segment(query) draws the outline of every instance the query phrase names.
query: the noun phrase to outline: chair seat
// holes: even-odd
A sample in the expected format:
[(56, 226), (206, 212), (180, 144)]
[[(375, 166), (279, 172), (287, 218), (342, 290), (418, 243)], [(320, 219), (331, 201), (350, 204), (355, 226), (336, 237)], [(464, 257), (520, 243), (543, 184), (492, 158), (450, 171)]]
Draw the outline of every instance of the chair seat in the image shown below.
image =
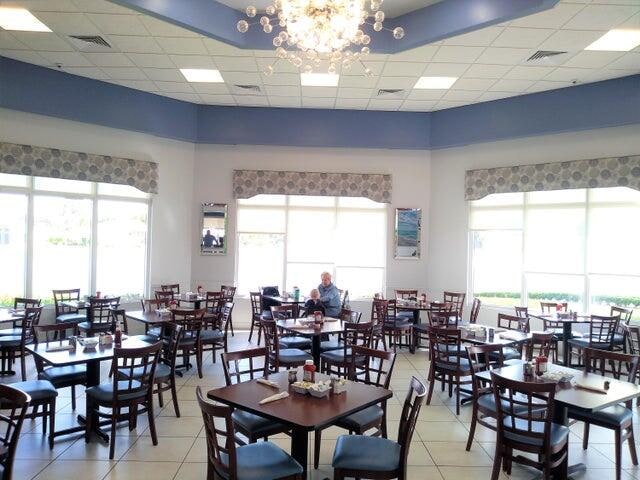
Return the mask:
[(337, 340), (327, 340), (329, 341), (325, 341), (321, 342), (320, 349), (321, 352), (324, 352), (333, 350), (342, 349), (344, 346), (343, 342), (341, 342)]
[(410, 321), (413, 321), (414, 315), (412, 311), (407, 311), (399, 310), (396, 314), (396, 318), (398, 319), (402, 319)]
[(453, 355), (458, 355), (462, 352), (465, 352), (465, 348), (461, 345), (455, 344), (451, 344), (443, 345), (445, 344), (440, 344), (436, 347), (439, 352), (443, 352), (447, 351)]
[(569, 340), (569, 344), (573, 345), (579, 348), (588, 348), (605, 349), (609, 349), (611, 345), (609, 343), (605, 342), (591, 341), (590, 337), (586, 337), (582, 338), (573, 338)]
[(241, 410), (235, 409), (232, 414), (232, 418), (235, 424), (241, 427), (245, 431), (253, 434), (258, 437), (264, 437), (287, 430), (285, 426), (272, 420)]
[(159, 338), (161, 336), (162, 328), (160, 327), (152, 327), (147, 330), (147, 335), (151, 335)]
[[(493, 412), (497, 412), (495, 400), (493, 393), (490, 393), (482, 395), (478, 398), (478, 406)], [(527, 412), (527, 406), (525, 405), (514, 405), (514, 412)], [(520, 394), (515, 394), (514, 399), (524, 402), (528, 402), (527, 401), (526, 397)], [(503, 410), (507, 410), (510, 408), (508, 402), (502, 400)], [(541, 408), (544, 408), (545, 404), (541, 404)]]
[(332, 463), (333, 468), (360, 470), (367, 472), (385, 472), (392, 471), (399, 468), (401, 448), (399, 444), (390, 440), (378, 437), (355, 435), (342, 435), (337, 440)]
[(152, 344), (157, 342), (160, 340), (159, 336), (154, 335), (150, 333), (150, 330), (149, 333), (145, 334), (137, 335), (130, 336), (129, 338), (134, 338), (144, 342)]
[[(551, 426), (550, 441), (551, 445), (555, 446), (560, 444), (567, 440), (569, 432), (569, 428), (563, 425), (552, 423)], [(542, 438), (534, 438), (505, 430), (504, 433), (505, 438), (509, 440), (536, 446), (542, 446)], [(544, 429), (544, 422), (538, 421), (533, 421), (531, 429), (538, 433), (543, 433)], [(516, 428), (523, 430), (528, 430), (528, 422), (523, 419), (516, 419), (515, 422)], [(504, 424), (511, 426), (511, 417), (505, 417)]]
[[(613, 341), (614, 345), (623, 345), (625, 341), (625, 336), (622, 334), (615, 333), (613, 337)], [(0, 330), (0, 335), (2, 335), (1, 331)]]
[(9, 385), (31, 396), (31, 401), (40, 401), (54, 398), (58, 396), (58, 392), (52, 383), (47, 380), (28, 380), (30, 381), (16, 382)]
[(337, 420), (336, 425), (351, 431), (357, 431), (366, 426), (380, 423), (383, 416), (383, 409), (378, 405), (374, 405)]
[[(350, 348), (346, 350), (346, 358), (345, 355), (345, 351), (342, 347), (341, 349), (332, 350), (325, 352), (320, 355), (322, 359), (330, 362), (339, 363), (349, 361), (351, 357), (351, 350)], [(360, 358), (356, 357), (356, 363), (363, 363), (365, 356), (360, 356)]]
[(405, 319), (396, 319), (396, 321), (390, 320), (385, 322), (384, 324), (384, 328), (387, 329), (399, 329), (397, 330), (405, 329), (409, 329), (413, 327), (413, 323)]
[[(518, 350), (512, 347), (504, 347), (503, 350), (503, 360), (510, 360), (519, 359), (523, 356)], [(497, 352), (489, 352), (489, 358), (494, 361), (498, 360), (499, 356)]]
[(222, 340), (225, 336), (224, 333), (217, 329), (213, 330), (202, 330), (200, 334), (200, 338), (201, 342), (206, 343), (218, 341)]
[(311, 341), (309, 338), (300, 336), (287, 336), (279, 338), (279, 343), (283, 348), (288, 349), (298, 349), (303, 350), (311, 348)]
[(630, 421), (632, 417), (632, 411), (624, 406), (622, 405), (616, 405), (594, 412), (587, 412), (576, 409), (569, 409), (568, 417), (581, 421), (608, 425), (612, 427), (616, 427), (621, 425)]
[(47, 368), (37, 375), (40, 380), (47, 380), (56, 385), (70, 384), (73, 383), (82, 384), (86, 383), (86, 365), (70, 365), (72, 366), (53, 367)]
[[(89, 397), (91, 397), (100, 403), (111, 403), (114, 393), (113, 386), (113, 382), (107, 382), (109, 383), (104, 383), (88, 388), (85, 393)], [(119, 397), (126, 400), (132, 400), (144, 397), (148, 392), (145, 390), (139, 390)], [(118, 381), (118, 390), (124, 390), (129, 388), (129, 381)], [(132, 381), (132, 388), (138, 388), (142, 385), (137, 381)]]
[(100, 332), (105, 332), (110, 331), (112, 326), (111, 322), (107, 323), (92, 323), (87, 321), (83, 321), (78, 324), (78, 328), (84, 331), (88, 331), (90, 330)]
[[(298, 349), (283, 349), (279, 350), (279, 358), (281, 363), (298, 363), (303, 364), (307, 360), (312, 359), (312, 356), (308, 353)], [(272, 353), (270, 353), (270, 358), (273, 360), (276, 356)]]
[(459, 366), (460, 370), (466, 371), (470, 371), (471, 367), (470, 362), (468, 358), (454, 356), (450, 356), (446, 358), (448, 362), (453, 362), (449, 364), (437, 361), (436, 359), (436, 366), (441, 369), (450, 370), (455, 370), (456, 368), (455, 363), (459, 357)]
[(261, 480), (282, 478), (301, 474), (303, 470), (301, 465), (276, 445), (270, 442), (261, 442), (242, 446), (236, 449), (237, 480)]
[[(163, 380), (168, 378), (171, 373), (171, 367), (163, 363), (157, 363), (155, 373), (155, 379), (156, 383)], [(143, 367), (133, 369), (133, 379), (139, 379), (143, 374)], [(129, 370), (125, 368), (123, 368), (118, 371), (125, 377), (127, 377)]]
[(0, 330), (0, 336), (21, 336), (22, 332), (22, 328), (6, 328), (8, 329), (4, 329)]
[[(0, 337), (0, 348), (17, 347), (19, 347), (21, 343), (21, 336), (6, 336), (4, 337)], [(31, 341), (26, 342), (31, 344)]]
[(86, 315), (78, 312), (79, 313), (69, 313), (60, 315), (56, 317), (56, 323), (76, 323), (86, 321)]
[(421, 333), (425, 333), (425, 335), (428, 331), (429, 325), (427, 324), (418, 323), (413, 325), (413, 329)]

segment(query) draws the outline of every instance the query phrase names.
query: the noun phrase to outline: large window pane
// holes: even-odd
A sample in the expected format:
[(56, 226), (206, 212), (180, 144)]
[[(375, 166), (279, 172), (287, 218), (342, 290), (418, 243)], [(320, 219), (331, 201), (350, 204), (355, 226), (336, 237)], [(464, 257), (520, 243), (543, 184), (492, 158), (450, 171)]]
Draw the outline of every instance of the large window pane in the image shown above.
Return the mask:
[(521, 229), (523, 225), (523, 213), (521, 208), (517, 209), (506, 208), (502, 209), (483, 209), (473, 210), (471, 214), (470, 228), (476, 230), (501, 229)]
[(132, 186), (126, 185), (103, 183), (98, 183), (98, 194), (102, 195), (117, 196), (136, 198), (148, 198), (150, 195)]
[(570, 189), (568, 190), (558, 190), (550, 191), (532, 192), (528, 193), (528, 204), (552, 204), (575, 203), (584, 203), (586, 200), (586, 189)]
[(636, 203), (640, 203), (640, 191), (626, 187), (614, 187), (610, 188), (598, 188), (590, 189), (589, 193), (590, 203), (598, 203), (602, 202), (604, 203), (617, 202)]
[(17, 296), (24, 296), (25, 278), (26, 238), (27, 195), (0, 193), (0, 263), (3, 272), (0, 276), (0, 305), (13, 305), (13, 298)]
[(334, 282), (338, 288), (348, 290), (350, 299), (365, 298), (372, 298), (374, 294), (379, 292), (384, 291), (384, 268), (365, 268), (337, 267)]
[(285, 195), (280, 195), (261, 194), (252, 197), (248, 199), (239, 199), (238, 202), (239, 205), (263, 205), (284, 206), (286, 201)]
[(640, 254), (638, 250), (638, 240), (640, 236), (640, 207), (631, 207), (613, 206), (611, 207), (594, 207), (590, 210), (589, 225), (589, 271), (595, 273), (640, 274)]
[(513, 306), (521, 304), (522, 233), (518, 231), (480, 231), (471, 233), (472, 247), (472, 279), (474, 296), (479, 297), (483, 303), (492, 305)]
[(286, 291), (291, 292), (294, 286), (296, 286), (301, 289), (301, 295), (308, 296), (311, 289), (317, 288), (321, 281), (320, 275), (325, 271), (332, 273), (334, 265), (330, 264), (289, 263), (287, 266), (287, 280)]
[(26, 187), (29, 177), (22, 175), (10, 174), (0, 173), (0, 185), (5, 186)]
[(494, 194), (488, 195), (481, 199), (480, 200), (472, 201), (471, 204), (474, 207), (501, 206), (522, 206), (524, 201), (524, 193), (502, 193), (500, 194)]
[(90, 260), (91, 252), (91, 231), (92, 199), (74, 199), (46, 196), (34, 196), (33, 264), (33, 295), (48, 302), (52, 302), (52, 289), (80, 288), (83, 295), (89, 293)]
[(120, 296), (122, 301), (126, 301), (138, 298), (144, 293), (144, 288), (146, 256), (147, 218), (148, 204), (140, 203), (100, 200), (98, 205), (97, 268), (96, 288), (105, 294)]
[(352, 208), (382, 209), (386, 209), (386, 204), (382, 203), (376, 202), (367, 198), (361, 197), (340, 197), (338, 202), (339, 207)]
[(618, 306), (634, 310), (633, 320), (640, 320), (640, 277), (631, 277), (607, 275), (592, 275), (590, 278), (590, 291), (591, 295), (589, 312), (594, 314), (609, 315), (611, 306)]
[(259, 208), (239, 208), (237, 214), (237, 227), (239, 232), (264, 232), (283, 233), (285, 230), (285, 211), (281, 209)]
[(335, 210), (290, 210), (288, 216), (287, 245), (287, 260), (293, 262), (330, 262), (334, 255), (334, 246), (333, 237), (335, 221)]
[(259, 287), (276, 285), (282, 288), (283, 282), (284, 250), (284, 235), (278, 234), (251, 234), (239, 234), (238, 251), (238, 261), (237, 276), (239, 293), (246, 295), (251, 291), (258, 291)]
[(56, 192), (75, 193), (82, 193), (87, 194), (91, 193), (92, 187), (92, 183), (90, 182), (43, 177), (34, 177), (34, 188), (38, 190), (43, 190)]
[(540, 310), (540, 301), (551, 302), (569, 302), (569, 308), (575, 311), (583, 311), (584, 276), (580, 275), (573, 275), (533, 274), (527, 274), (526, 277), (528, 296), (528, 305), (531, 310)]
[(351, 211), (339, 211), (336, 235), (336, 261), (339, 266), (368, 266), (383, 267), (385, 263), (386, 229), (386, 216), (384, 212), (374, 211), (357, 212)]
[(294, 195), (289, 197), (289, 205), (294, 206), (304, 206), (327, 207), (331, 207), (335, 206), (335, 197), (325, 196), (308, 196)]

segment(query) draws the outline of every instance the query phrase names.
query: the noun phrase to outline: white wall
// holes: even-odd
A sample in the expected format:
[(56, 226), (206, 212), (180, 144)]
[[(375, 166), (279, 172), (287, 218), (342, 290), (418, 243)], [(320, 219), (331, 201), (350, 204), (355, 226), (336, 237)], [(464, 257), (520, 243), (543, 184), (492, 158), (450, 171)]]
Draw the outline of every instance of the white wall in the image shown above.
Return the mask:
[(192, 248), (191, 244), (194, 144), (165, 139), (143, 134), (5, 109), (0, 109), (0, 141), (26, 144), (152, 161), (159, 164), (159, 193), (152, 199), (150, 274), (149, 283), (153, 285), (177, 282), (188, 286), (191, 282), (191, 268)]
[[(470, 169), (529, 164), (636, 154), (640, 153), (640, 125), (630, 126), (527, 138), (432, 151), (431, 156), (431, 212), (428, 272), (429, 293), (433, 296), (440, 296), (444, 290), (466, 291), (468, 252), (468, 205), (464, 198), (464, 172)], [(482, 309), (480, 321), (495, 320), (496, 312)]]

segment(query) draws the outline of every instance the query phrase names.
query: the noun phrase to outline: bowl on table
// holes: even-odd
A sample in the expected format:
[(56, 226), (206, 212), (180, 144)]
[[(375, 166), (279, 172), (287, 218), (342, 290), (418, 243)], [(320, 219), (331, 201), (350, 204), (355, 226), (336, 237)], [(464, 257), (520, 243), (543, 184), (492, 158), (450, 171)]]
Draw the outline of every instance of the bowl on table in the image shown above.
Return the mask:
[(79, 339), (80, 344), (86, 349), (95, 349), (99, 342), (99, 339), (96, 337), (85, 337), (87, 338), (83, 338)]

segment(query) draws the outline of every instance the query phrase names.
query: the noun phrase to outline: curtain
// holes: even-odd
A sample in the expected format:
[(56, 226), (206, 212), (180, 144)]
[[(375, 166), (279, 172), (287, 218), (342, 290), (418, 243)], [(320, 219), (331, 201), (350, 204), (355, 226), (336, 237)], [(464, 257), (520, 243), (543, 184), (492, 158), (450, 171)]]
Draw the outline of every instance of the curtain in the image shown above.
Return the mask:
[(570, 189), (612, 187), (622, 186), (640, 190), (640, 155), (572, 161), (471, 170), (465, 172), (465, 200), (477, 200), (494, 193), (525, 192)]
[(62, 150), (50, 148), (0, 142), (0, 173), (25, 175), (128, 185), (147, 193), (158, 193), (158, 173), (157, 164), (153, 162)]
[(245, 199), (260, 194), (273, 194), (325, 196), (362, 197), (381, 203), (391, 203), (391, 175), (377, 174), (342, 173), (327, 173), (284, 171), (250, 170), (235, 170), (233, 176), (233, 189), (235, 198)]

